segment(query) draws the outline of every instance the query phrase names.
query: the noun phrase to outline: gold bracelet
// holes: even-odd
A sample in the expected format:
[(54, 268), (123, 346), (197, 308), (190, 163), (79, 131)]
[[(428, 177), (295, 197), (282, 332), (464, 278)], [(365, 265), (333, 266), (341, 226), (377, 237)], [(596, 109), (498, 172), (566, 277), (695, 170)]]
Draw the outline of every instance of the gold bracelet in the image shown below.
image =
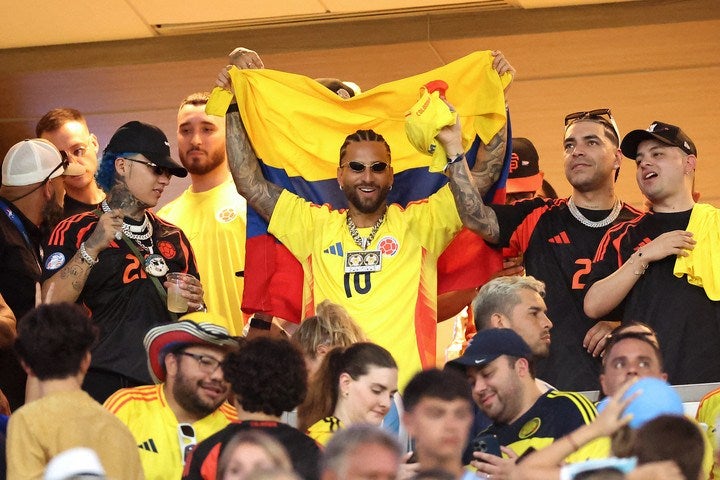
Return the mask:
[[(646, 271), (649, 265), (648, 264), (644, 264), (639, 260), (642, 256), (642, 252), (638, 251), (635, 253), (637, 253), (639, 264), (642, 269), (641, 271), (637, 271), (633, 270), (633, 274), (637, 276), (639, 276), (643, 275)], [(628, 259), (628, 263), (635, 265), (634, 264), (633, 255)]]

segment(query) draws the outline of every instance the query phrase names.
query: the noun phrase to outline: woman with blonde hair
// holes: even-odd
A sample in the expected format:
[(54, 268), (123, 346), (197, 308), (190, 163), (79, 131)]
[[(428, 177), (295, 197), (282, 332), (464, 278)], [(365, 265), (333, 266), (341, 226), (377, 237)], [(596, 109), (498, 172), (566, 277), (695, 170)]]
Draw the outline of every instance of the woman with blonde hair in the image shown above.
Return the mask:
[(346, 348), (341, 347), (331, 350), (324, 359), (309, 390), (307, 400), (298, 412), (300, 430), (307, 430), (308, 435), (322, 445), (326, 444), (334, 432), (343, 427), (357, 423), (369, 423), (379, 426), (392, 405), (397, 388), (398, 371), (396, 362), (387, 350), (373, 343), (361, 342)]
[(244, 480), (252, 473), (259, 470), (276, 470), (291, 473), (293, 472), (291, 461), (285, 448), (276, 440), (268, 435), (258, 431), (249, 430), (238, 432), (222, 450), (218, 464), (217, 480)]
[(301, 349), (306, 361), (310, 380), (319, 367), (326, 354), (335, 347), (347, 347), (353, 344), (366, 341), (365, 334), (349, 315), (345, 308), (328, 300), (324, 300), (316, 308), (316, 315), (305, 319), (294, 333), (292, 339)]

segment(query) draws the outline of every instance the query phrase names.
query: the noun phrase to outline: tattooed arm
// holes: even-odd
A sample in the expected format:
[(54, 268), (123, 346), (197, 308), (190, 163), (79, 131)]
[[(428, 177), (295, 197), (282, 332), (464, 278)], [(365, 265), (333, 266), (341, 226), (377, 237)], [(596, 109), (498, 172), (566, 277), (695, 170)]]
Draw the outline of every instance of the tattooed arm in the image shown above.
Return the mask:
[(226, 146), (230, 170), (236, 186), (237, 190), (247, 201), (267, 222), (270, 218), (283, 189), (263, 177), (259, 164), (250, 143), (239, 113), (235, 111), (226, 113)]
[[(477, 153), (475, 171), (471, 172), (465, 159), (449, 164), (445, 172), (450, 179), (449, 184), (461, 219), (464, 225), (490, 243), (497, 243), (499, 239), (499, 228), (495, 212), (483, 202), (482, 196), (497, 179), (500, 173), (505, 150), (506, 129), (504, 128), (494, 137), (488, 145), (481, 145)], [(454, 158), (463, 151), (461, 133), (458, 121), (454, 126), (446, 127), (442, 129), (437, 138), (443, 145), (449, 157)]]

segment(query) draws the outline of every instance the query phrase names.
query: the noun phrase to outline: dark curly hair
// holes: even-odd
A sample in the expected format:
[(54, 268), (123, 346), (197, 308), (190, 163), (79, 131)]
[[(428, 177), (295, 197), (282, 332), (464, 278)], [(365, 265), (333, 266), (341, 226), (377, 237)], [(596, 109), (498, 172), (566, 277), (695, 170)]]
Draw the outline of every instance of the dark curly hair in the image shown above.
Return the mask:
[(229, 353), (222, 365), (225, 378), (230, 384), (240, 406), (247, 412), (261, 412), (268, 415), (279, 416), (286, 411), (291, 411), (304, 400), (307, 389), (307, 374), (303, 356), (299, 349), (288, 340), (261, 337), (246, 341), (237, 352)]
[(17, 337), (15, 341), (15, 349), (20, 359), (28, 365), (40, 380), (61, 379), (75, 375), (79, 372), (81, 363), (86, 354), (90, 351), (97, 339), (98, 329), (93, 324), (86, 310), (76, 304), (66, 303), (41, 305), (30, 311), (17, 322)]

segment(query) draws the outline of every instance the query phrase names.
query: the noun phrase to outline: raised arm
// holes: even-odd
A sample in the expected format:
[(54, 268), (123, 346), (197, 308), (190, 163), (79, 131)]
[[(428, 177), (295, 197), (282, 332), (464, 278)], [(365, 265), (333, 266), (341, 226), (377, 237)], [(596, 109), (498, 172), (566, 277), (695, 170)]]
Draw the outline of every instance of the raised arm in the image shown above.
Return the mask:
[(244, 126), (237, 111), (229, 111), (226, 115), (226, 146), (230, 170), (236, 186), (237, 190), (247, 201), (267, 222), (270, 218), (283, 189), (263, 177), (257, 158), (251, 146)]
[[(478, 149), (474, 166), (471, 171), (468, 166), (466, 161), (459, 161), (448, 165), (446, 172), (450, 179), (450, 188), (453, 193), (459, 213), (464, 225), (490, 243), (497, 243), (499, 239), (499, 228), (495, 213), (491, 208), (484, 204), (482, 197), (499, 178), (502, 168), (507, 141), (507, 125), (503, 125), (502, 129), (491, 140), (488, 144), (482, 144)], [(458, 152), (463, 152), (459, 123), (452, 127), (447, 127), (438, 135), (438, 139), (444, 146), (450, 160), (456, 158)], [(492, 66), (500, 76), (509, 72), (514, 78), (516, 71), (499, 50), (491, 52), (494, 58)], [(505, 89), (506, 94), (510, 84)]]
[[(465, 159), (459, 122), (452, 126), (444, 127), (439, 133), (437, 138), (443, 146), (448, 154), (449, 163), (445, 171), (450, 180), (449, 184), (461, 219), (464, 225), (490, 243), (497, 243), (499, 239), (499, 228), (495, 212), (483, 202), (482, 196), (496, 179), (500, 172), (504, 155), (506, 139), (506, 131), (505, 127), (494, 137), (488, 145), (482, 145), (478, 152), (478, 160), (482, 165), (477, 168), (477, 174), (472, 173)], [(478, 183), (484, 185), (484, 189), (480, 187)]]
[(676, 230), (662, 234), (632, 254), (626, 262), (617, 270), (610, 275), (592, 285), (585, 296), (584, 303), (584, 312), (591, 318), (599, 318), (609, 313), (621, 303), (629, 293), (651, 263), (665, 258), (670, 255), (676, 255), (687, 256), (694, 247), (695, 241), (692, 237), (692, 233), (680, 230)]
[[(226, 145), (229, 167), (238, 192), (247, 200), (247, 202), (268, 222), (280, 195), (282, 188), (266, 180), (262, 174), (257, 157), (251, 145), (245, 127), (234, 103), (226, 114)], [(257, 52), (239, 46), (229, 54), (229, 65), (219, 73), (215, 85), (232, 91), (231, 77), (227, 71), (233, 66), (242, 69), (260, 69), (265, 67)]]

